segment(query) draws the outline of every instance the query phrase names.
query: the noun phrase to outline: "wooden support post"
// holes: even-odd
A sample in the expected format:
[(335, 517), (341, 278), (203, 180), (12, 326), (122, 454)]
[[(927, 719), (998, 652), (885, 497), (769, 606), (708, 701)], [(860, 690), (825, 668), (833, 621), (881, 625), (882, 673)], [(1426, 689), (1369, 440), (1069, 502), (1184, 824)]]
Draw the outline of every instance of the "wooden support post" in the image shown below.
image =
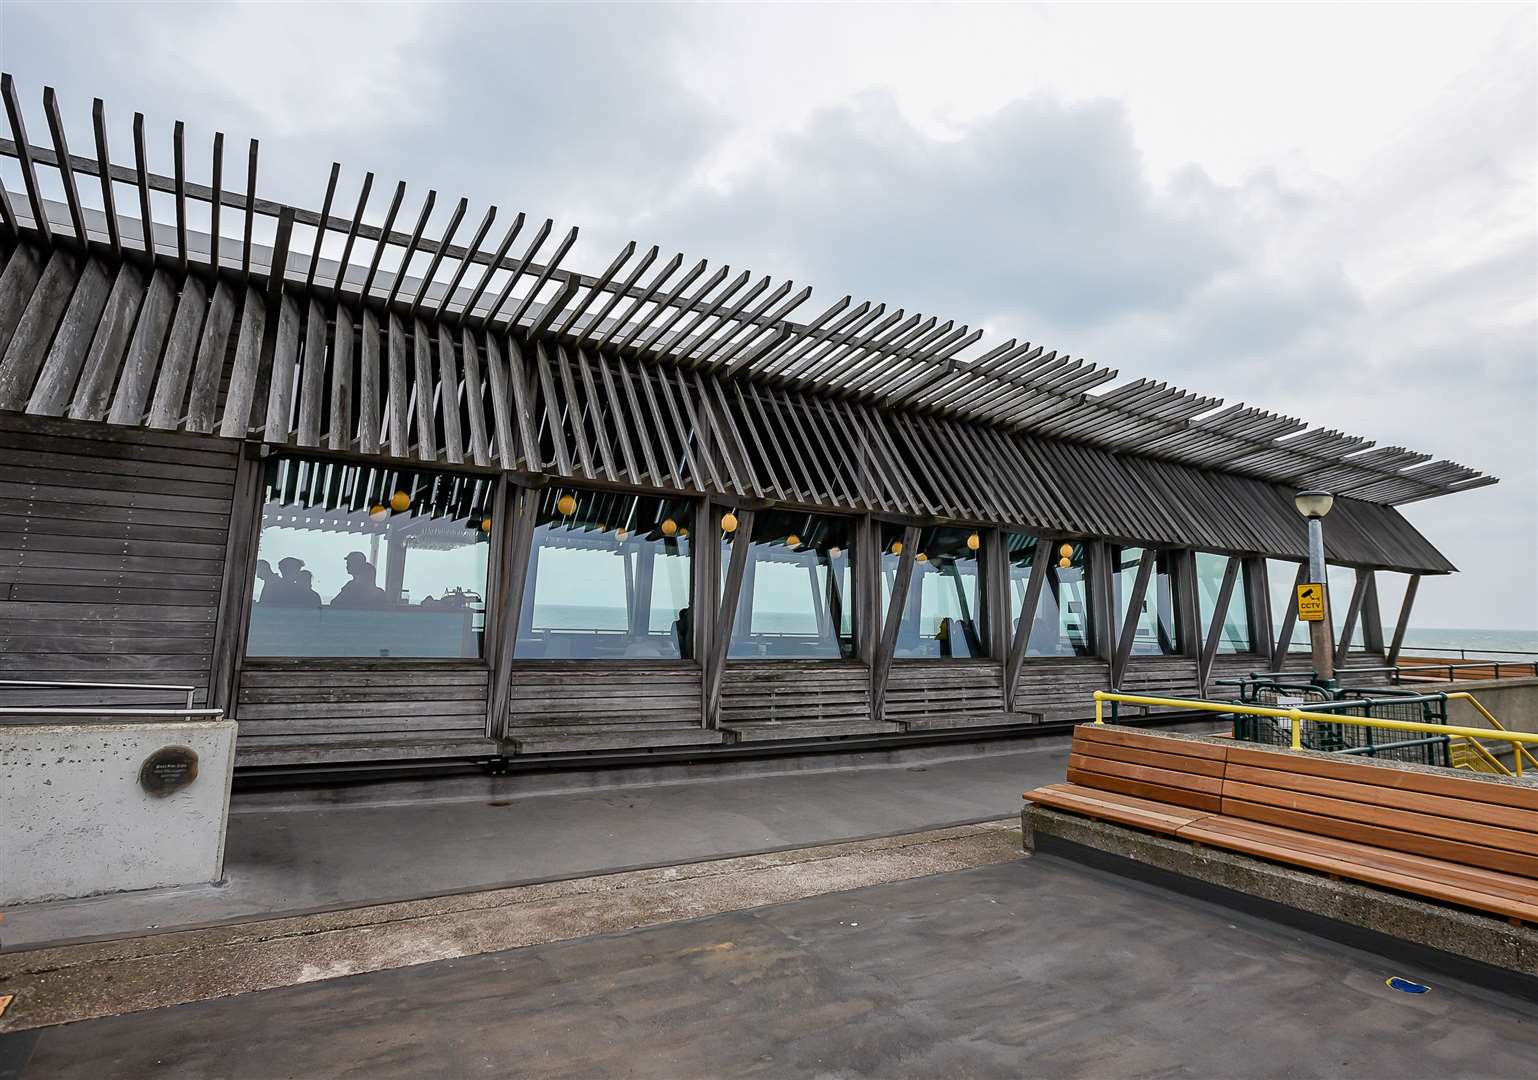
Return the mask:
[(1279, 672), (1283, 670), (1291, 650), (1291, 640), (1298, 616), (1297, 595), (1297, 586), (1307, 583), (1308, 567), (1306, 562), (1299, 565), (1271, 660), (1270, 672)]
[(1094, 541), (1086, 544), (1087, 565), (1084, 576), (1087, 623), (1093, 628), (1095, 654), (1107, 664), (1107, 681), (1111, 679), (1116, 646), (1116, 627), (1114, 573), (1112, 564), (1111, 545), (1104, 541)]
[(1413, 573), (1408, 582), (1385, 663), (1389, 667), (1397, 666), (1399, 656), (1407, 630), (1421, 575)]
[(1272, 624), (1273, 615), (1270, 598), (1267, 564), (1265, 558), (1254, 557), (1245, 559), (1244, 583), (1250, 634), (1252, 646), (1261, 658), (1269, 663), (1273, 653)]
[[(1157, 558), (1157, 553), (1151, 549), (1144, 549), (1141, 555), (1131, 596), (1126, 598), (1125, 611), (1118, 613), (1111, 604), (1113, 620), (1120, 613), (1122, 620), (1115, 650), (1111, 658), (1110, 677), (1113, 688), (1120, 688), (1135, 640), (1139, 614)], [(1153, 616), (1156, 622), (1158, 617), (1156, 609)], [(1117, 632), (1114, 625), (1111, 632)]]
[(881, 569), (880, 527), (869, 515), (864, 515), (856, 523), (855, 543), (852, 553), (851, 579), (854, 596), (854, 627), (857, 655), (868, 671), (873, 667), (880, 635)]
[(715, 632), (705, 669), (706, 725), (711, 728), (719, 727), (720, 696), (726, 660), (751, 547), (754, 513), (752, 509), (738, 509), (737, 514), (739, 525), (731, 537), (730, 554), (715, 626)]
[(493, 521), (493, 537), (496, 543), (495, 570), (489, 593), (489, 633), (486, 647), (490, 666), (491, 692), (488, 696), (488, 734), (495, 739), (505, 735), (510, 707), (512, 668), (518, 634), (523, 624), (524, 603), (530, 567), (533, 561), (533, 542), (541, 496), (541, 489), (521, 487), (504, 477)]
[(1225, 627), (1227, 616), (1241, 563), (1238, 558), (1230, 557), (1227, 563), (1206, 636), (1198, 662), (1198, 684), (1201, 695), (1205, 697), (1212, 667)]
[(1365, 647), (1366, 652), (1380, 656), (1384, 655), (1384, 629), (1379, 601), (1376, 572), (1369, 569), (1366, 573), (1368, 580), (1360, 616)]
[(227, 715), (234, 715), (239, 673), (253, 589), (254, 567), (259, 539), (265, 460), (257, 456), (255, 445), (241, 445), (234, 479), (231, 506), (209, 678), (208, 703), (210, 707), (223, 708)]
[(1051, 571), (1052, 557), (1056, 547), (1056, 541), (1048, 542), (1047, 537), (1038, 537), (1034, 551), (1030, 575), (1020, 615), (1017, 621), (1006, 664), (1005, 680), (1006, 688), (1005, 701), (1006, 711), (1015, 712), (1019, 680), (1046, 577)]
[(1350, 651), (1351, 642), (1361, 611), (1368, 583), (1371, 579), (1371, 572), (1358, 569), (1355, 573), (1355, 580), (1351, 598), (1343, 624), (1340, 637), (1335, 648), (1335, 665), (1337, 669), (1344, 666)]
[(882, 719), (885, 694), (906, 604), (907, 595), (913, 578), (920, 532), (917, 526), (907, 526), (904, 530), (898, 564), (871, 674), (871, 699), (872, 719), (878, 722)]

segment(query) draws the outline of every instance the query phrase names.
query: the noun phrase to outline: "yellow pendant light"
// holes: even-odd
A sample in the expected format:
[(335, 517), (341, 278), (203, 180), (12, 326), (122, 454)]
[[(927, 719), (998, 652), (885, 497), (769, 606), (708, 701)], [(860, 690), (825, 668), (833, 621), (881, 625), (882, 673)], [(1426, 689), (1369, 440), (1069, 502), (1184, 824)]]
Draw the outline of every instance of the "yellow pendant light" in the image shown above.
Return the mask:
[(684, 528), (680, 528), (678, 534), (680, 538), (686, 538), (689, 533), (687, 527), (682, 527)]
[(721, 527), (724, 533), (733, 533), (738, 527), (738, 519), (735, 514), (728, 512), (721, 517)]
[(969, 550), (976, 551), (980, 548), (980, 537), (978, 533), (974, 532), (969, 535), (966, 539), (966, 545)]
[(799, 536), (795, 534), (790, 534), (786, 539), (787, 546), (794, 548), (800, 546), (801, 540)]
[(405, 491), (398, 490), (391, 495), (390, 505), (393, 510), (399, 512), (403, 512), (409, 509), (411, 505), (411, 496)]
[(616, 539), (620, 541), (626, 540), (630, 532), (626, 528), (622, 527), (616, 530), (615, 535)]
[(836, 545), (829, 548), (827, 553), (830, 559), (836, 559), (840, 557), (842, 553), (842, 549)]
[(901, 541), (893, 541), (889, 550), (892, 555), (901, 555), (903, 549), (903, 545)]
[(481, 531), (488, 534), (491, 532), (492, 526), (492, 520), (489, 516), (481, 520), (480, 527)]
[(1061, 557), (1058, 564), (1060, 568), (1067, 569), (1072, 566), (1072, 559), (1067, 557)]
[(369, 511), (370, 520), (379, 521), (385, 520), (390, 513), (382, 503), (377, 503), (372, 505)]
[(1074, 553), (1074, 546), (1070, 543), (1063, 543), (1059, 549), (1060, 556), (1064, 559), (1070, 559)]
[(919, 552), (915, 557), (916, 562), (923, 563), (928, 561), (927, 553)]
[(569, 517), (574, 514), (577, 504), (574, 496), (568, 493), (560, 496), (557, 501), (556, 506), (559, 513), (564, 517)]
[(674, 536), (678, 531), (678, 524), (671, 518), (666, 518), (661, 522), (660, 531), (666, 536)]

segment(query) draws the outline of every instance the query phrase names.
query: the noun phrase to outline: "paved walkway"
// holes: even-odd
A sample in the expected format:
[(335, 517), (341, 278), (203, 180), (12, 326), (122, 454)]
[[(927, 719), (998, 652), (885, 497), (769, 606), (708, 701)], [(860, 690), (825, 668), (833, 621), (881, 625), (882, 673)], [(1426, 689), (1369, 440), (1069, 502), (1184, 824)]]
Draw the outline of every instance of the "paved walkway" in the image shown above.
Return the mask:
[[(308, 799), (293, 809), (273, 809), (285, 796), (268, 794), (237, 800), (228, 831), (225, 885), (153, 891), (10, 909), (0, 931), (6, 951), (68, 940), (122, 936), (257, 917), (347, 907), (930, 829), (1017, 815), (1022, 791), (1065, 775), (1067, 738), (981, 744), (981, 752), (950, 758), (910, 754), (900, 764), (818, 769), (815, 756), (795, 763), (796, 772), (682, 783), (648, 784), (552, 794), (522, 794), (546, 778), (479, 780), (470, 785), (480, 794), (454, 801), (409, 800), (387, 805), (324, 805)], [(466, 786), (449, 781), (412, 787), (412, 792), (461, 792)]]
[(495, 1077), (882, 1077), (1513, 1077), (1538, 1075), (1538, 1021), (1530, 1004), (1439, 978), (1428, 995), (1410, 996), (1384, 986), (1389, 975), (1412, 976), (1375, 956), (1169, 892), (1044, 855), (1010, 863), (882, 885), (669, 925), (325, 981), (0, 1038), (0, 1070), (26, 1080), (143, 1076), (164, 1078)]

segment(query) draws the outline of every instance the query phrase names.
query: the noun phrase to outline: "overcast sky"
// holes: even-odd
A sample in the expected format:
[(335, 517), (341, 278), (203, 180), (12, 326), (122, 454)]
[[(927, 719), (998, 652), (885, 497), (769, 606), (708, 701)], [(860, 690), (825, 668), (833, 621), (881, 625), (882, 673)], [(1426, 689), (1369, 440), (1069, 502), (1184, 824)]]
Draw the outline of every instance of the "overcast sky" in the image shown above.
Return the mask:
[(474, 222), (487, 202), (583, 228), (571, 265), (600, 270), (627, 239), (816, 286), (808, 312), (850, 293), (983, 326), (995, 344), (1013, 335), (1120, 369), (1123, 378), (1150, 377), (1459, 461), (1503, 478), (1498, 486), (1409, 507), (1406, 513), (1464, 572), (1422, 585), (1417, 625), (1538, 629), (1538, 17), (1533, 6), (790, 6), (106, 6), (0, 3), (0, 60), (18, 79), (39, 139), (41, 85), (57, 87), (76, 148), (90, 147), (90, 98), (106, 98), (115, 147), (126, 150), (132, 110), (148, 114), (152, 167), (170, 172), (170, 123), (186, 120), (192, 177), (205, 180), (211, 132), (261, 140), (263, 194), (318, 208), (331, 160), (344, 163), (340, 199), (354, 199), (363, 171), (440, 191), (440, 216), (464, 193)]

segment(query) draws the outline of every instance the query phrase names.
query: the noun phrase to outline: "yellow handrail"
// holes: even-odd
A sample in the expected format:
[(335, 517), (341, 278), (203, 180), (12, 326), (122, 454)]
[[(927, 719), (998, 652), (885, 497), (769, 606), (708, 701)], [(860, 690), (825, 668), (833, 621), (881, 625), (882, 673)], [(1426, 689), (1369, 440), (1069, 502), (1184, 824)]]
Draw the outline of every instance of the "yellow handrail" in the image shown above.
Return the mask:
[[(1469, 692), (1456, 692), (1445, 695), (1448, 701), (1458, 700), (1465, 701), (1471, 706), (1498, 731), (1503, 732), (1507, 731), (1497, 718)], [(1533, 766), (1538, 767), (1538, 759), (1519, 742), (1512, 743), (1514, 756), (1516, 760), (1518, 776), (1522, 771), (1522, 760), (1524, 756)]]
[[(1096, 724), (1104, 724), (1104, 703), (1108, 701), (1156, 707), (1287, 719), (1291, 721), (1291, 750), (1302, 750), (1302, 721), (1311, 720), (1320, 723), (1343, 724), (1391, 730), (1472, 738), (1493, 738), (1512, 743), (1518, 750), (1525, 744), (1538, 745), (1538, 734), (1502, 730), (1492, 731), (1461, 726), (1354, 716), (1350, 715), (1197, 700), (1154, 697), (1098, 690), (1094, 694)], [(1522, 756), (1519, 752), (1515, 757), (1518, 775), (1522, 775)]]

